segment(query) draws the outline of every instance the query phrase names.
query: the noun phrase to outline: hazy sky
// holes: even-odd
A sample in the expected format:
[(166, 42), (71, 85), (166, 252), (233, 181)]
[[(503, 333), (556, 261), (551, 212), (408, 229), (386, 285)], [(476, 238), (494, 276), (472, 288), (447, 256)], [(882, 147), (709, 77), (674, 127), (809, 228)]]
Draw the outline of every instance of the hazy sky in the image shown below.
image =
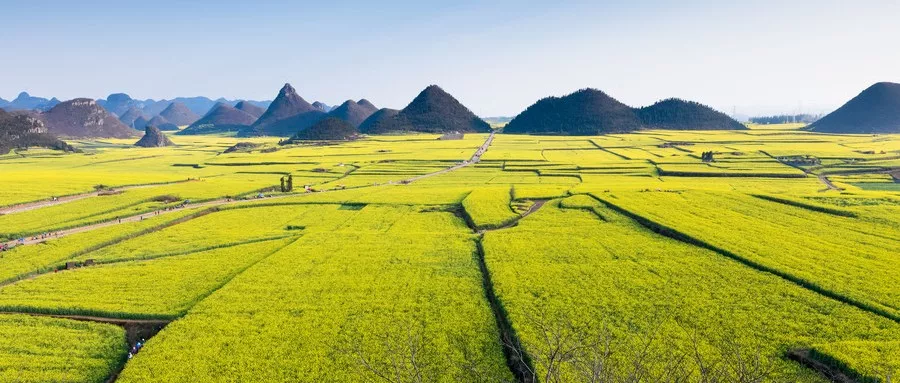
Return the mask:
[(441, 1), (439, 6), (422, 1), (396, 2), (366, 1), (140, 1), (44, 1), (0, 0), (0, 97), (10, 99), (23, 89), (40, 96), (99, 98), (113, 92), (125, 92), (136, 98), (168, 98), (184, 96), (272, 99), (284, 82), (291, 82), (304, 98), (333, 104), (365, 97), (380, 106), (402, 108), (426, 85), (437, 83), (481, 116), (513, 115), (544, 96), (566, 94), (583, 87), (599, 88), (631, 106), (641, 106), (669, 96), (700, 101), (724, 111), (747, 114), (831, 110), (876, 81), (900, 81), (900, 1), (794, 1), (788, 0), (733, 2), (721, 1)]

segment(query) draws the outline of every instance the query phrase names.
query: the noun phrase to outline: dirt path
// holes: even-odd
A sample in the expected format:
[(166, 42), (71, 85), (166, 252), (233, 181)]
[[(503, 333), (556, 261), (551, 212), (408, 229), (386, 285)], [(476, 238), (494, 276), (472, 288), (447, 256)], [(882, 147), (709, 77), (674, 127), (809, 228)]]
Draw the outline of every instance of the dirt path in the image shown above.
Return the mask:
[(152, 187), (178, 183), (189, 182), (193, 180), (183, 180), (174, 182), (158, 184), (151, 184), (127, 186), (104, 190), (66, 196), (59, 197), (52, 199), (37, 201), (2, 207), (0, 207), (0, 215), (5, 215), (23, 212), (66, 203), (107, 194), (117, 194), (122, 192), (128, 190)]
[(520, 217), (502, 226), (496, 228), (480, 230), (476, 233), (483, 234), (489, 232), (506, 229), (517, 225), (519, 221), (525, 218), (535, 212), (539, 210), (542, 206), (550, 200), (533, 200), (533, 205), (526, 211), (520, 215)]
[[(10, 241), (0, 244), (12, 248), (16, 246), (33, 245), (57, 238), (111, 226), (132, 222), (137, 222), (159, 216), (186, 209), (204, 208), (236, 204), (244, 202), (277, 199), (298, 196), (304, 194), (287, 194), (252, 200), (221, 199), (187, 205), (183, 208), (164, 210), (114, 219), (104, 222), (55, 231), (45, 235), (31, 236), (21, 241), (17, 240)], [(412, 178), (401, 182), (403, 184), (408, 184), (427, 177), (448, 173), (479, 162), (481, 157), (493, 141), (494, 133), (491, 133), (484, 143), (469, 160), (449, 168)], [(325, 190), (309, 192), (306, 194), (332, 192), (338, 190)], [(143, 185), (130, 188), (155, 186), (153, 185)], [(56, 203), (60, 201), (44, 201)], [(86, 199), (89, 195), (81, 197)], [(365, 187), (374, 187), (370, 185)]]
[(841, 191), (845, 189), (840, 188), (835, 185), (824, 175), (818, 175), (818, 179), (830, 190), (834, 190)]

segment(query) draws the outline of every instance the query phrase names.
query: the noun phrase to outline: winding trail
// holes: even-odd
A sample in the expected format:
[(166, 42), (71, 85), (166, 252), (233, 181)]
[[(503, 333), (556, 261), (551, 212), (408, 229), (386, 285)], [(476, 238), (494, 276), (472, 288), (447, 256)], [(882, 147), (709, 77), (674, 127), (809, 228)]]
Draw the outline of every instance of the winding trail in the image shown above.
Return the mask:
[(519, 221), (525, 218), (535, 212), (539, 210), (542, 206), (550, 200), (544, 199), (534, 199), (532, 204), (527, 211), (521, 213), (519, 217), (507, 223), (502, 226), (490, 229), (485, 229), (479, 230), (475, 233), (480, 234), (501, 230), (513, 227), (517, 225)]
[[(31, 245), (45, 242), (49, 240), (111, 226), (133, 222), (137, 222), (159, 216), (186, 209), (205, 208), (244, 203), (254, 201), (278, 199), (303, 195), (301, 193), (281, 195), (249, 200), (229, 199), (220, 199), (187, 205), (182, 208), (164, 210), (114, 219), (104, 222), (55, 231), (47, 235), (29, 236), (22, 241), (16, 240), (0, 243), (0, 246), (4, 245), (11, 249), (16, 246)], [(493, 140), (495, 133), (492, 132), (485, 141), (476, 151), (470, 159), (454, 166), (431, 173), (425, 174), (401, 181), (400, 184), (409, 184), (425, 178), (451, 172), (471, 165), (480, 162), (481, 156), (487, 151)], [(69, 202), (77, 199), (72, 199), (60, 202), (63, 198), (56, 201), (44, 201), (52, 204), (32, 207), (26, 210), (31, 210), (60, 203)], [(304, 194), (322, 193), (338, 191), (343, 189), (331, 189), (333, 190), (312, 191)], [(96, 192), (83, 195), (78, 199), (86, 198), (96, 195)], [(128, 188), (148, 187), (157, 185), (141, 185)], [(359, 188), (373, 187), (376, 185), (366, 185)], [(125, 188), (119, 188), (118, 190), (125, 190)]]
[(5, 215), (23, 212), (66, 203), (103, 195), (117, 194), (127, 190), (137, 189), (196, 181), (192, 179), (185, 180), (165, 183), (146, 184), (127, 186), (103, 190), (98, 190), (93, 192), (77, 194), (59, 197), (55, 199), (50, 199), (30, 202), (2, 207), (0, 207), (0, 215)]

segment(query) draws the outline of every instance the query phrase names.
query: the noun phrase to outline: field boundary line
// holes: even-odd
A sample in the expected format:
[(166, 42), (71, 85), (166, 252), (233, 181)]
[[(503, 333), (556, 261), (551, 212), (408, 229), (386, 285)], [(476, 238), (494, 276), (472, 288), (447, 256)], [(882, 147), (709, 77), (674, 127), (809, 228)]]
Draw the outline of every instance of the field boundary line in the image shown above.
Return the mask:
[[(158, 225), (114, 238), (110, 240), (77, 251), (62, 259), (64, 261), (72, 259), (116, 244), (129, 239), (135, 238), (176, 225), (210, 214), (219, 210), (217, 206), (192, 213), (188, 215), (164, 222)], [(0, 281), (0, 288), (14, 283), (20, 280), (47, 273), (58, 268), (61, 264), (57, 262), (27, 273), (20, 274), (16, 276)]]
[(891, 313), (867, 303), (840, 294), (824, 288), (804, 279), (754, 261), (672, 228), (654, 221), (639, 214), (628, 210), (592, 193), (587, 193), (613, 210), (630, 218), (646, 228), (660, 235), (688, 244), (712, 251), (759, 271), (771, 274), (805, 289), (819, 294), (826, 297), (898, 323), (900, 323), (900, 316)]
[(499, 332), (502, 349), (508, 368), (518, 382), (527, 383), (536, 383), (536, 379), (532, 359), (525, 350), (517, 333), (502, 302), (496, 294), (490, 271), (487, 267), (485, 253), (482, 242), (485, 233), (480, 233), (475, 239), (476, 249), (475, 253), (482, 279), (483, 290), (495, 320), (496, 325)]
[(299, 241), (304, 236), (298, 236), (289, 241), (283, 246), (277, 248), (253, 262), (235, 272), (229, 276), (218, 285), (209, 290), (205, 293), (200, 295), (189, 304), (178, 316), (178, 318), (186, 316), (192, 308), (216, 292), (220, 290), (236, 278), (251, 268), (255, 266), (279, 252)]
[[(96, 261), (95, 266), (106, 265), (121, 263), (147, 261), (189, 255), (197, 253), (222, 249), (264, 242), (273, 241), (294, 237), (298, 237), (303, 235), (289, 235), (255, 238), (249, 240), (238, 242), (231, 242), (217, 245), (213, 245), (201, 248), (182, 251), (154, 254), (127, 258), (123, 258), (105, 261)], [(80, 266), (83, 267), (91, 267), (89, 266)]]
[(750, 196), (767, 201), (804, 209), (815, 212), (833, 215), (848, 218), (858, 218), (858, 214), (850, 211), (809, 204), (799, 201), (791, 200), (763, 194), (750, 194)]

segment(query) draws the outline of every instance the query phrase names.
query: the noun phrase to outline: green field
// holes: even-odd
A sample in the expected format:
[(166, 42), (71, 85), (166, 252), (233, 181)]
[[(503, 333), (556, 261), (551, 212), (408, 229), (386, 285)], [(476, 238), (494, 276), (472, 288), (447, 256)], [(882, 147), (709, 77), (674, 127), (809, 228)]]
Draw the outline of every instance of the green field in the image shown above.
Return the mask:
[[(74, 141), (84, 153), (64, 154), (32, 148), (0, 156), (0, 241), (13, 245), (0, 256), (0, 382), (103, 382), (121, 369), (117, 382), (326, 382), (591, 382), (828, 382), (822, 372), (788, 357), (797, 354), (857, 380), (887, 382), (900, 374), (900, 186), (900, 135), (830, 135), (809, 133), (794, 125), (760, 125), (746, 131), (649, 131), (593, 137), (497, 135), (480, 162), (461, 167), (489, 136), (469, 133), (461, 140), (437, 140), (437, 135), (376, 136), (333, 145), (277, 145), (274, 138), (250, 139), (276, 149), (222, 154), (239, 139), (214, 136), (170, 136), (177, 146), (137, 150), (129, 140)], [(160, 320), (169, 323), (130, 360), (123, 321)], [(280, 192), (280, 178), (291, 174), (295, 191)], [(701, 153), (714, 151), (714, 162), (702, 162)], [(85, 196), (54, 202), (51, 197)]]

